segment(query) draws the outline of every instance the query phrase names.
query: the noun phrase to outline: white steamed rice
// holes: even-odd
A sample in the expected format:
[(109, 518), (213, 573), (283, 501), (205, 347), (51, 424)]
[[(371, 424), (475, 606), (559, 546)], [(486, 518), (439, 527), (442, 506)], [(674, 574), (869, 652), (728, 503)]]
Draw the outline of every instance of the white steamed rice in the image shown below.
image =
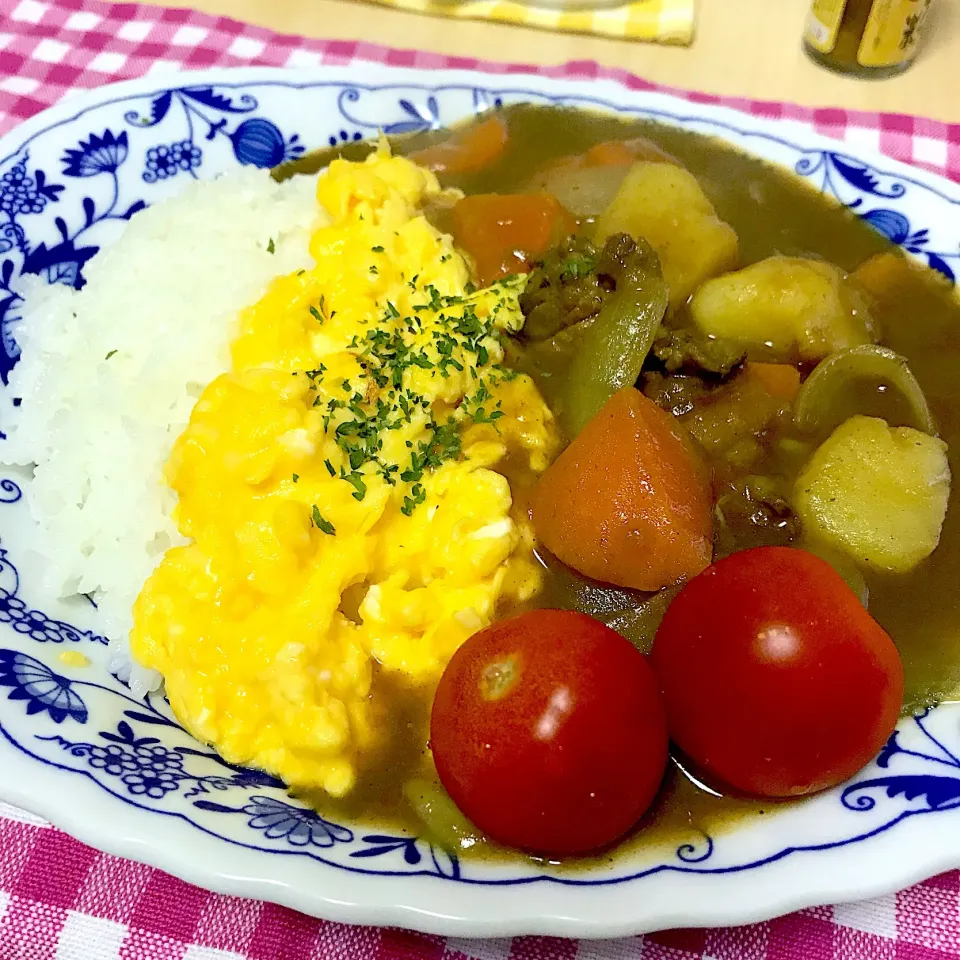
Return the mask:
[[(187, 424), (194, 402), (207, 384), (226, 369), (240, 309), (257, 301), (273, 277), (309, 265), (308, 240), (316, 221), (315, 178), (299, 177), (277, 185), (265, 171), (247, 169), (213, 181), (190, 184), (183, 192), (134, 216), (119, 239), (89, 262), (82, 291), (36, 283), (29, 290), (22, 322), (15, 333), (23, 353), (11, 376), (10, 391), (23, 399), (0, 454), (8, 464), (35, 465), (35, 476), (27, 491), (28, 505), (40, 528), (34, 547), (48, 565), (48, 586), (61, 596), (95, 592), (103, 619), (102, 630), (113, 639), (120, 662), (128, 659), (127, 640), (135, 597), (167, 548), (182, 541), (170, 517), (175, 495), (163, 483), (162, 470), (174, 441)], [(267, 252), (272, 238), (276, 253)]]

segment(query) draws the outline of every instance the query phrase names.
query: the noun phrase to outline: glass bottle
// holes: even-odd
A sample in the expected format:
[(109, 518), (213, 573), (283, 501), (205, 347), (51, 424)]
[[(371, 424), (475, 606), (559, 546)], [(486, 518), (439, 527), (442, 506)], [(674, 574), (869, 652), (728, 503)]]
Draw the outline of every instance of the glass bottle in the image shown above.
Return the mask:
[(907, 69), (916, 55), (918, 39), (932, 0), (813, 0), (804, 33), (804, 47), (809, 56), (817, 62), (831, 69), (865, 78), (881, 78), (896, 75)]

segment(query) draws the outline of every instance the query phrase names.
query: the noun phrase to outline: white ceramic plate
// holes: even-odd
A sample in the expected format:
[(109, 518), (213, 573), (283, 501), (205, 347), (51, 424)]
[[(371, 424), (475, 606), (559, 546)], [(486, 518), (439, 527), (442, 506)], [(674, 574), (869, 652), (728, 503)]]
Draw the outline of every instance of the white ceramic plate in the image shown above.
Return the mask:
[[(84, 598), (60, 603), (44, 586), (42, 568), (32, 553), (27, 474), (7, 470), (0, 478), (0, 798), (31, 810), (99, 849), (150, 863), (197, 884), (222, 892), (271, 900), (332, 920), (405, 926), (442, 934), (495, 936), (535, 933), (588, 937), (624, 935), (673, 926), (730, 924), (757, 920), (808, 905), (878, 895), (960, 863), (960, 706), (945, 706), (904, 722), (877, 761), (847, 785), (779, 813), (747, 822), (716, 836), (693, 835), (677, 846), (636, 853), (585, 873), (458, 861), (415, 836), (386, 835), (361, 825), (329, 822), (287, 796), (281, 783), (266, 775), (229, 766), (179, 729), (162, 698), (139, 702), (109, 672), (96, 609)], [(20, 311), (21, 274), (38, 274), (50, 282), (79, 284), (88, 258), (112, 242), (123, 219), (177, 191), (192, 176), (207, 178), (246, 162), (268, 167), (307, 149), (371, 135), (431, 128), (515, 101), (569, 103), (658, 119), (721, 137), (795, 171), (933, 266), (951, 275), (960, 258), (960, 187), (903, 165), (817, 137), (800, 127), (626, 89), (610, 81), (580, 82), (450, 71), (419, 71), (371, 65), (363, 69), (333, 67), (297, 74), (265, 69), (213, 71), (104, 87), (42, 113), (0, 140), (0, 372), (4, 381), (19, 352), (10, 329)], [(89, 669), (68, 668), (57, 658), (67, 648), (81, 650), (95, 662)], [(0, 429), (15, 399), (0, 385)]]

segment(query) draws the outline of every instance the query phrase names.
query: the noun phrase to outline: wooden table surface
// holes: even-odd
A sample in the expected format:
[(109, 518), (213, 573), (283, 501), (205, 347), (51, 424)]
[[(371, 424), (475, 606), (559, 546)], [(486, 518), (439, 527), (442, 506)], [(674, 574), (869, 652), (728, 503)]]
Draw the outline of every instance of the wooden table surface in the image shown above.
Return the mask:
[(719, 94), (788, 101), (814, 106), (832, 106), (923, 115), (951, 122), (960, 122), (960, 0), (934, 0), (919, 58), (905, 74), (888, 80), (861, 81), (834, 74), (811, 63), (800, 50), (800, 37), (809, 0), (698, 0), (697, 34), (692, 46), (683, 48), (542, 31), (500, 24), (429, 17), (350, 0), (160, 0), (170, 6), (188, 6), (250, 22), (276, 30), (321, 38), (361, 39), (380, 44), (513, 62), (553, 64), (572, 59), (593, 59), (605, 65), (623, 67), (649, 81)]

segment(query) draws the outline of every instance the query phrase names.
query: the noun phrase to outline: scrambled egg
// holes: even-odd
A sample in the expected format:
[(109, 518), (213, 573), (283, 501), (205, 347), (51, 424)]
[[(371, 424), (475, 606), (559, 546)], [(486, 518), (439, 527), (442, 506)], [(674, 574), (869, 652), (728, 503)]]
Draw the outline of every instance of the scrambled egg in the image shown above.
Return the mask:
[(171, 549), (145, 585), (134, 609), (133, 656), (163, 674), (172, 708), (198, 738), (214, 745), (228, 761), (266, 768), (293, 786), (344, 796), (354, 784), (358, 761), (390, 728), (370, 694), (374, 669), (399, 672), (412, 683), (432, 685), (459, 644), (493, 619), (498, 600), (530, 598), (540, 586), (527, 519), (513, 511), (510, 484), (495, 468), (508, 456), (534, 474), (545, 469), (557, 443), (552, 416), (530, 379), (503, 368), (500, 333), (520, 328), (522, 277), (474, 293), (463, 257), (420, 213), (423, 203), (441, 192), (434, 175), (382, 148), (362, 164), (337, 160), (318, 179), (317, 198), (330, 220), (311, 236), (314, 267), (276, 280), (260, 301), (245, 312), (232, 351), (232, 370), (206, 387), (167, 465), (167, 479), (179, 497), (175, 520), (191, 544)]

